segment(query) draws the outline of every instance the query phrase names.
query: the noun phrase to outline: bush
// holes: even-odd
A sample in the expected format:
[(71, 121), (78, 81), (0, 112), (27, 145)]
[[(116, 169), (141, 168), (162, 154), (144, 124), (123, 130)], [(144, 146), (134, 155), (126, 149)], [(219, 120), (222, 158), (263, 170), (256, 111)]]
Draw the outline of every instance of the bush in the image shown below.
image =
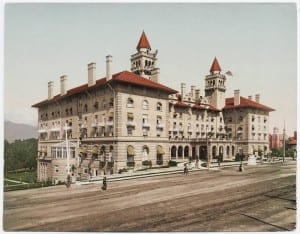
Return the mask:
[(142, 165), (145, 166), (150, 166), (150, 163), (152, 166), (152, 164), (151, 160), (144, 160), (146, 161), (142, 161)]
[(168, 163), (168, 164), (170, 167), (177, 166), (177, 162), (175, 161), (170, 160)]
[(157, 160), (157, 165), (163, 165), (163, 161), (161, 160)]
[(207, 163), (201, 163), (202, 168), (203, 167), (207, 167)]
[(118, 173), (120, 174), (124, 172), (125, 172), (129, 171), (125, 168), (121, 169), (119, 169)]

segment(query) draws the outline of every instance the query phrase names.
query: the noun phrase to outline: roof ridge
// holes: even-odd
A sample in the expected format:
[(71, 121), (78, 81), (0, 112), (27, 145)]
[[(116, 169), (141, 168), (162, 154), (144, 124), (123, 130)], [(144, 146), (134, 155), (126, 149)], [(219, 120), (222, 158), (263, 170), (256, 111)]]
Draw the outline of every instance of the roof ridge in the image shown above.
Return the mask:
[(150, 49), (151, 51), (151, 47), (146, 35), (144, 31), (143, 31), (140, 38), (136, 48), (138, 50), (142, 48)]

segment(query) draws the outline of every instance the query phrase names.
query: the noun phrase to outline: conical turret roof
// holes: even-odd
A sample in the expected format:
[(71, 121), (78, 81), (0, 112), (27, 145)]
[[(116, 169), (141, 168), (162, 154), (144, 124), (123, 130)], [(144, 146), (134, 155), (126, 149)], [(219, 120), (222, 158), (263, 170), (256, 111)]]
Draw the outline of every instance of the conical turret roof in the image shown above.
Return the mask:
[(138, 50), (142, 48), (151, 49), (151, 47), (146, 35), (144, 31), (143, 31), (137, 46), (136, 49)]
[(210, 72), (219, 71), (221, 71), (221, 68), (218, 61), (216, 57), (215, 57), (210, 69)]

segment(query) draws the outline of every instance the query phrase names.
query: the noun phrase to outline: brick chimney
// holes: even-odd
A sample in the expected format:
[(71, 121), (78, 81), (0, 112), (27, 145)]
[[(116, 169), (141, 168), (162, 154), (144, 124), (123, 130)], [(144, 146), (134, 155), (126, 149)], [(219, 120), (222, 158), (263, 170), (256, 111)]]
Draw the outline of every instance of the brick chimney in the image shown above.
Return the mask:
[(107, 55), (106, 58), (106, 81), (108, 81), (112, 79), (111, 67), (112, 65), (112, 57), (111, 55)]
[(185, 83), (181, 83), (181, 96), (183, 102), (186, 92), (186, 84)]
[(240, 90), (234, 90), (234, 106), (241, 104), (240, 103)]
[(54, 96), (53, 92), (53, 88), (54, 84), (53, 81), (49, 81), (48, 84), (48, 100), (52, 99)]
[(255, 96), (255, 100), (258, 104), (260, 101), (260, 94), (256, 94)]
[(89, 63), (88, 66), (88, 87), (92, 86), (96, 84), (96, 63)]
[(61, 89), (61, 95), (65, 95), (67, 92), (67, 77), (68, 76), (64, 75), (60, 77)]

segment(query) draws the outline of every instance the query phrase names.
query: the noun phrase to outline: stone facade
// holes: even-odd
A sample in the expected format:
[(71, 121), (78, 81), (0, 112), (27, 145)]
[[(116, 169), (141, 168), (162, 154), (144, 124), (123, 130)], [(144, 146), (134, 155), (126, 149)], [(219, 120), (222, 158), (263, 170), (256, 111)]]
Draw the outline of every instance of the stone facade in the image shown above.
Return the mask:
[[(157, 52), (153, 53), (144, 31), (137, 47), (137, 52), (131, 56), (131, 72), (125, 71), (111, 75), (112, 56), (107, 56), (106, 65), (106, 77), (96, 80), (96, 64), (91, 62), (88, 66), (87, 84), (67, 90), (67, 76), (61, 76), (61, 93), (54, 97), (53, 90), (53, 82), (48, 82), (48, 99), (34, 105), (38, 110), (39, 133), (38, 154), (38, 180), (65, 181), (69, 172), (73, 180), (89, 179), (103, 174), (117, 173), (121, 170), (129, 169), (136, 170), (148, 167), (150, 162), (153, 167), (167, 165), (171, 159), (182, 163), (190, 160), (213, 161), (220, 160), (234, 160), (237, 153), (248, 155), (257, 152), (265, 155), (268, 151), (268, 131), (269, 113), (272, 109), (259, 103), (259, 95), (255, 101), (238, 96), (240, 91), (235, 91), (233, 98), (225, 98), (226, 86), (225, 88), (226, 76), (222, 73), (216, 57), (210, 70), (210, 74), (205, 77), (205, 93), (201, 96), (200, 89), (192, 85), (189, 93), (186, 89), (186, 84), (182, 82), (180, 93), (159, 83), (159, 70), (156, 66)], [(67, 158), (69, 153), (69, 163)]]

